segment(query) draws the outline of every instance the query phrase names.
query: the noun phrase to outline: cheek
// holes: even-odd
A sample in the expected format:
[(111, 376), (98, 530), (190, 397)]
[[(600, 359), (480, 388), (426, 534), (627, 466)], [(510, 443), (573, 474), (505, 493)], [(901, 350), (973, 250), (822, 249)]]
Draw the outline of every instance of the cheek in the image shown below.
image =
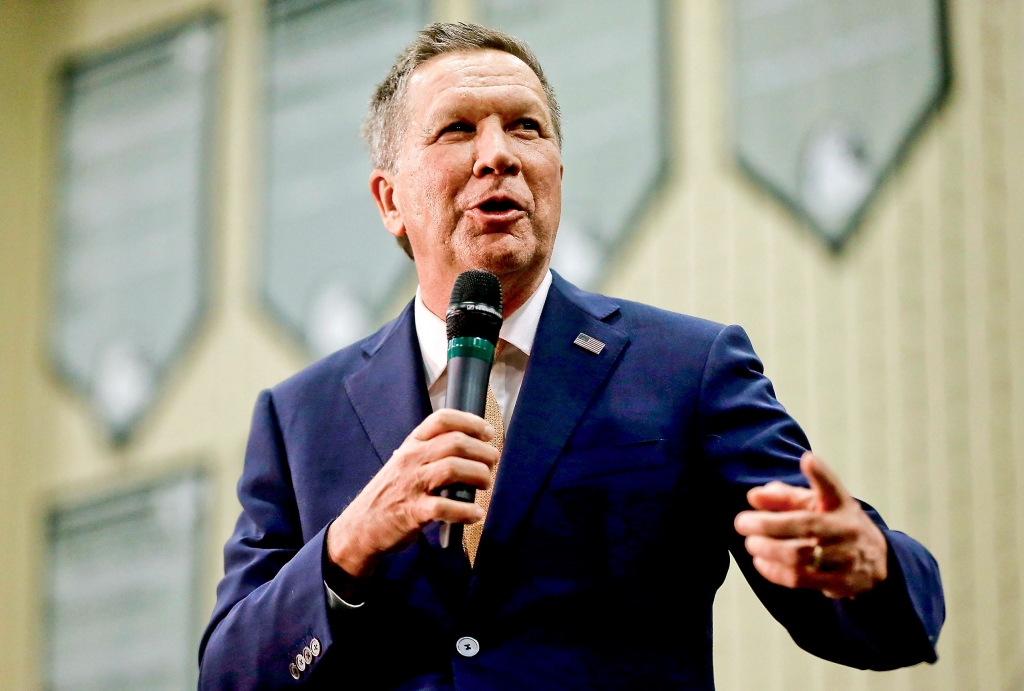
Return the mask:
[(419, 165), (422, 174), (432, 180), (432, 184), (439, 188), (450, 189), (454, 187), (461, 187), (472, 174), (473, 164), (472, 147), (468, 144), (433, 147), (421, 160)]
[(553, 213), (560, 214), (561, 198), (561, 193), (562, 189), (560, 176), (556, 173), (551, 179), (549, 191), (549, 204)]
[(415, 218), (435, 217), (445, 209), (451, 206), (453, 183), (452, 177), (445, 168), (428, 160), (424, 160), (406, 169), (404, 190), (405, 212), (408, 217)]
[(534, 150), (523, 156), (524, 168), (527, 173), (530, 186), (535, 192), (538, 209), (543, 205), (557, 209), (560, 205), (561, 191), (561, 159), (557, 150), (553, 146), (551, 151), (545, 150)]
[(537, 214), (546, 219), (553, 217), (556, 223), (560, 214), (561, 200), (561, 182), (557, 163), (553, 168), (548, 162), (538, 170), (531, 185), (535, 199)]

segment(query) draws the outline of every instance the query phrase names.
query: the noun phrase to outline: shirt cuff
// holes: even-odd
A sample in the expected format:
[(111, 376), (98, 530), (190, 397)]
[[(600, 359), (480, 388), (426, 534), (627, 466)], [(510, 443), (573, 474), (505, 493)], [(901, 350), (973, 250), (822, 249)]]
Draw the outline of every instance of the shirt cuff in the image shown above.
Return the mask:
[(326, 530), (321, 558), (322, 579), (325, 587), (327, 604), (331, 611), (348, 611), (358, 609), (365, 604), (365, 600), (363, 591), (365, 585), (336, 565), (330, 560), (327, 552), (326, 535)]
[(347, 611), (360, 609), (366, 602), (355, 604), (348, 602), (342, 598), (330, 588), (325, 580), (324, 585), (326, 592), (328, 606), (333, 611)]

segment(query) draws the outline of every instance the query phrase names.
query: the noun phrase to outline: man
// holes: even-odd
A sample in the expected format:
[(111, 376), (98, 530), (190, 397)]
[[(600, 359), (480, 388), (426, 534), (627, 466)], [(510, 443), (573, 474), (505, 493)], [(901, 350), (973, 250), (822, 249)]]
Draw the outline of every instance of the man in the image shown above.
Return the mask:
[[(338, 687), (400, 689), (669, 688), (712, 689), (711, 608), (732, 554), (757, 595), (802, 647), (828, 660), (882, 670), (931, 660), (945, 611), (936, 563), (919, 543), (885, 527), (878, 515), (849, 496), (778, 402), (743, 331), (581, 291), (548, 270), (560, 213), (560, 134), (557, 105), (538, 63), (524, 43), (470, 24), (428, 26), (400, 58), (374, 96), (366, 130), (375, 167), (370, 184), (386, 227), (415, 259), (420, 289), (401, 316), (370, 337), (325, 359), (259, 397), (239, 491), (243, 512), (225, 550), (225, 575), (200, 652), (202, 688), (273, 688), (294, 683)], [(499, 275), (505, 298), (501, 348), (492, 373), (488, 420), (443, 408), (446, 381), (444, 315), (455, 276), (476, 267)], [(463, 549), (439, 548), (440, 521), (471, 524)], [(456, 482), (474, 485), (483, 499), (472, 505), (439, 497), (438, 488)]]

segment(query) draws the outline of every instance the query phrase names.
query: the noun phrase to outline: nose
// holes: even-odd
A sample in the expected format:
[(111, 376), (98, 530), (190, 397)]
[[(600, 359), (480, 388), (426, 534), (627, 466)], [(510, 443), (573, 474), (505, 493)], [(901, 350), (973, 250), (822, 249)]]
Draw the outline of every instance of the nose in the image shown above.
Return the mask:
[(521, 169), (521, 162), (512, 147), (511, 139), (496, 116), (491, 116), (478, 125), (476, 148), (476, 158), (473, 171), (475, 177), (484, 177), (490, 175), (517, 175)]

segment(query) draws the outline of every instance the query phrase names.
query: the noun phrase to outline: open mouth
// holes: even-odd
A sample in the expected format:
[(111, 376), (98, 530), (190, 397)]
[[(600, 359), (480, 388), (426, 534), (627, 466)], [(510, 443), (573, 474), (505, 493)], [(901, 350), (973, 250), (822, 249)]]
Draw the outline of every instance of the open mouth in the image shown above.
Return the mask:
[(491, 199), (484, 202), (477, 207), (485, 213), (502, 213), (512, 211), (521, 211), (522, 207), (511, 199)]

